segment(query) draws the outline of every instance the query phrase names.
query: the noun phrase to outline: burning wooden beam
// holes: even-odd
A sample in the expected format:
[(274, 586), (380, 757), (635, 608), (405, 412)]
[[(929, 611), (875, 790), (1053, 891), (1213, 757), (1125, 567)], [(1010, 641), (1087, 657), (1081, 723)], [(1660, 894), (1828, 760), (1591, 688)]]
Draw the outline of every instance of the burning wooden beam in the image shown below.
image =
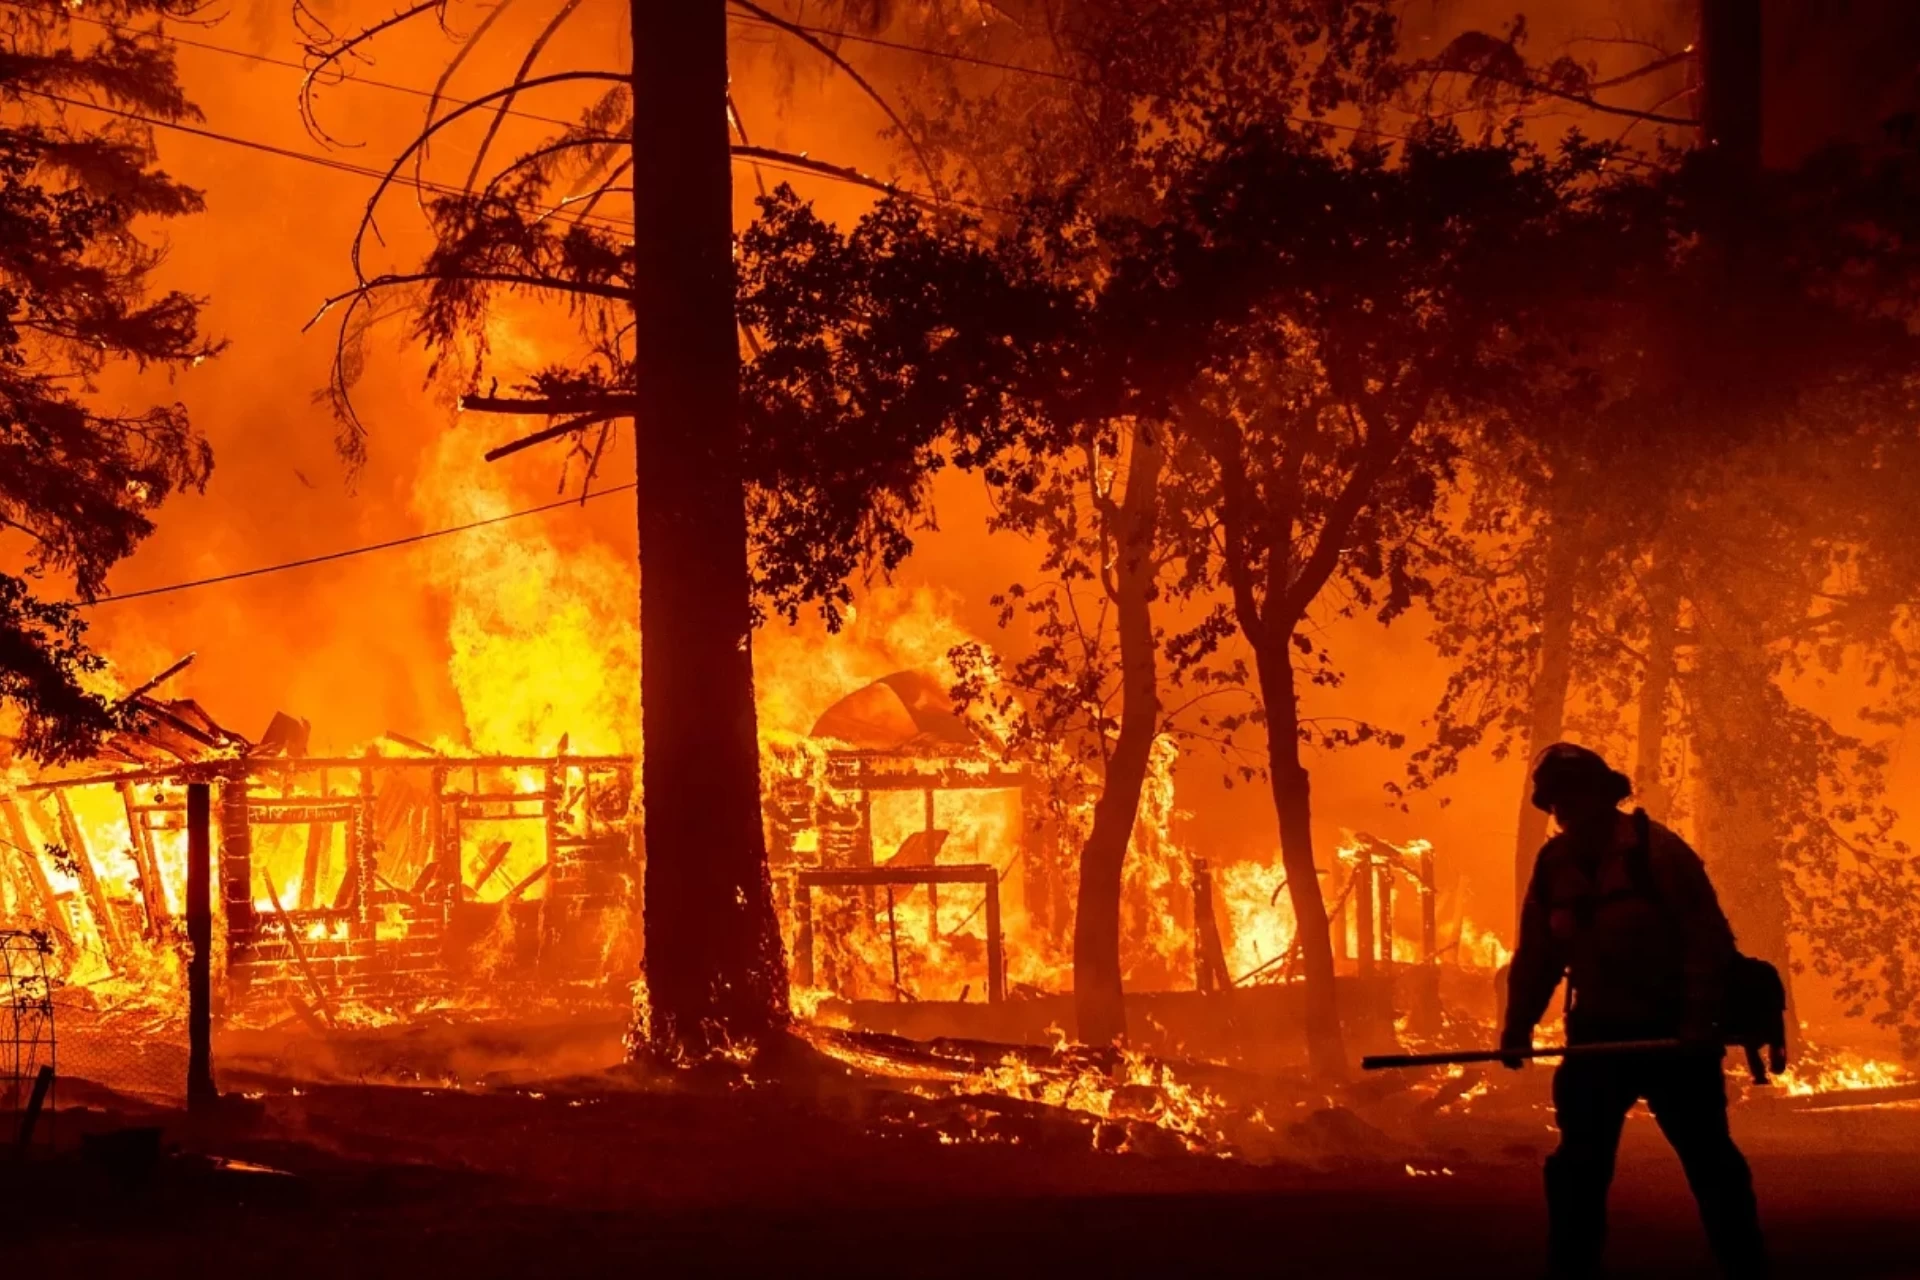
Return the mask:
[(1005, 996), (1005, 963), (999, 899), (999, 873), (989, 864), (970, 863), (964, 864), (806, 869), (797, 873), (795, 881), (796, 901), (804, 895), (807, 905), (806, 954), (798, 961), (802, 971), (810, 977), (813, 969), (810, 889), (818, 887), (858, 888), (869, 892), (875, 889), (940, 884), (976, 884), (985, 890), (989, 1003), (999, 1003)]
[(329, 1027), (334, 1026), (336, 1022), (328, 993), (319, 981), (310, 963), (298, 931), (282, 903), (270, 873), (263, 868), (262, 876), (269, 899), (273, 906), (298, 968), (314, 994), (317, 1006)]
[(68, 850), (73, 868), (96, 924), (109, 965), (117, 968), (124, 951), (124, 941), (101, 882), (89, 848), (65, 792), (55, 792), (55, 801), (62, 838)]
[(244, 773), (233, 773), (222, 779), (220, 799), (221, 807), (220, 877), (230, 951), (250, 940), (255, 930), (255, 916), (252, 897), (253, 871), (249, 780)]
[(47, 927), (70, 949), (74, 946), (64, 909), (39, 861), (37, 847), (28, 831), (17, 802), (11, 796), (0, 801), (0, 814), (4, 814), (9, 834), (9, 841), (29, 884), (39, 899)]
[(145, 814), (137, 804), (133, 784), (121, 782), (117, 788), (126, 812), (132, 850), (150, 937), (158, 941), (167, 938), (171, 921), (152, 835)]

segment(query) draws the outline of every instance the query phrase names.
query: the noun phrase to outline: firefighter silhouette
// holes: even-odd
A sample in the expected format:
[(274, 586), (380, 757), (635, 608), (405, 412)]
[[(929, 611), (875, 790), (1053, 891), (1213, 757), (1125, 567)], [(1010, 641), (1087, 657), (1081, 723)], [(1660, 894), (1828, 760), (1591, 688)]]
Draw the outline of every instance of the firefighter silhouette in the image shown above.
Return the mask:
[(1569, 1056), (1555, 1072), (1553, 1096), (1561, 1143), (1545, 1164), (1551, 1276), (1582, 1277), (1598, 1274), (1606, 1235), (1607, 1198), (1625, 1118), (1642, 1098), (1684, 1166), (1715, 1256), (1727, 1275), (1764, 1276), (1766, 1265), (1750, 1171), (1729, 1132), (1720, 1035), (1715, 1027), (1727, 973), (1736, 956), (1733, 936), (1699, 856), (1678, 836), (1640, 811), (1621, 811), (1632, 784), (1598, 755), (1577, 745), (1557, 744), (1540, 753), (1532, 774), (1532, 804), (1553, 814), (1560, 829), (1537, 856), (1523, 907), (1518, 946), (1510, 966), (1502, 1049), (1524, 1051), (1563, 976), (1568, 984), (1567, 1034), (1571, 1044), (1678, 1039), (1679, 1049)]

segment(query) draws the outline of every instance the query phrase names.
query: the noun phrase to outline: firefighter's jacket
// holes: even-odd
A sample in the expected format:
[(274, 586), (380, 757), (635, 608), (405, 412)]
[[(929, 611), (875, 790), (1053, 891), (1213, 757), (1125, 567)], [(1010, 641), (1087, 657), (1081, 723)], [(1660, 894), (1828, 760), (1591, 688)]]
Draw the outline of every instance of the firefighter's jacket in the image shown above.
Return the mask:
[(1635, 817), (1622, 813), (1610, 834), (1582, 840), (1564, 831), (1551, 838), (1539, 852), (1524, 902), (1518, 947), (1510, 966), (1506, 1023), (1509, 1034), (1524, 1033), (1543, 1016), (1562, 977), (1569, 980), (1568, 1036), (1572, 1042), (1587, 1042), (1707, 1034), (1718, 1013), (1723, 976), (1734, 952), (1734, 938), (1700, 858), (1676, 833), (1648, 820), (1644, 856)]

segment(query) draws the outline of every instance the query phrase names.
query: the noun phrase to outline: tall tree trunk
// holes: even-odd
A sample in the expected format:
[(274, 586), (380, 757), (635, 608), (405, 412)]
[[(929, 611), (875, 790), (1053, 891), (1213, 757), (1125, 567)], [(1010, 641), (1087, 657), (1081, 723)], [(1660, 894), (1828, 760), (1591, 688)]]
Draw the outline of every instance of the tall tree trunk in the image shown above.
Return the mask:
[(1647, 587), (1648, 629), (1647, 659), (1638, 705), (1634, 781), (1640, 804), (1654, 819), (1664, 821), (1670, 810), (1670, 796), (1662, 773), (1669, 692), (1676, 673), (1676, 637), (1679, 597), (1675, 575), (1658, 547)]
[(772, 899), (761, 818), (735, 318), (725, 7), (717, 1), (670, 4), (631, 0), (635, 244), (636, 458), (638, 483), (645, 891), (644, 934), (650, 1044), (668, 1059), (761, 1040), (785, 1023), (789, 992)]
[(1721, 599), (1703, 603), (1702, 642), (1697, 657), (1696, 725), (1698, 830), (1701, 848), (1723, 906), (1743, 949), (1778, 966), (1784, 979), (1789, 979), (1788, 909), (1778, 852), (1781, 818), (1773, 801), (1771, 737), (1781, 696), (1773, 684), (1761, 639), (1742, 623), (1742, 613)]
[(1306, 990), (1308, 1044), (1312, 1074), (1321, 1079), (1338, 1079), (1346, 1073), (1345, 1050), (1337, 1000), (1332, 941), (1312, 843), (1310, 774), (1301, 761), (1298, 690), (1291, 657), (1292, 629), (1270, 625), (1268, 633), (1253, 646), (1267, 729), (1270, 783), (1278, 817), (1283, 866), (1297, 925)]
[(1702, 141), (1720, 155), (1729, 173), (1756, 173), (1761, 163), (1763, 132), (1763, 0), (1700, 0), (1701, 47), (1699, 108)]
[[(1571, 486), (1571, 478), (1556, 476), (1552, 486), (1559, 492), (1551, 498), (1542, 591), (1540, 649), (1530, 693), (1527, 747), (1529, 760), (1562, 737), (1572, 667), (1572, 635), (1575, 618), (1575, 590), (1581, 563), (1581, 532), (1569, 510), (1565, 491)], [(1515, 843), (1515, 932), (1537, 853), (1547, 837), (1547, 814), (1531, 805), (1531, 773), (1522, 783)]]
[[(1792, 1029), (1788, 913), (1780, 854), (1786, 833), (1773, 801), (1769, 745), (1780, 700), (1767, 659), (1760, 611), (1734, 595), (1742, 585), (1744, 566), (1733, 564), (1694, 601), (1700, 633), (1696, 741), (1700, 761), (1699, 800), (1702, 849), (1731, 922), (1745, 950), (1774, 963), (1787, 983)], [(1701, 0), (1703, 94), (1700, 107), (1703, 139), (1717, 157), (1722, 216), (1714, 240), (1720, 269), (1733, 279), (1745, 273), (1752, 248), (1748, 216), (1762, 163), (1764, 89), (1762, 0)]]
[(1123, 870), (1160, 721), (1155, 641), (1151, 614), (1156, 568), (1154, 559), (1159, 477), (1164, 457), (1163, 446), (1142, 429), (1133, 431), (1124, 497), (1115, 516), (1113, 578), (1122, 680), (1120, 725), (1081, 858), (1074, 940), (1074, 993), (1078, 1036), (1084, 1044), (1107, 1045), (1126, 1037), (1122, 979), (1120, 934)]

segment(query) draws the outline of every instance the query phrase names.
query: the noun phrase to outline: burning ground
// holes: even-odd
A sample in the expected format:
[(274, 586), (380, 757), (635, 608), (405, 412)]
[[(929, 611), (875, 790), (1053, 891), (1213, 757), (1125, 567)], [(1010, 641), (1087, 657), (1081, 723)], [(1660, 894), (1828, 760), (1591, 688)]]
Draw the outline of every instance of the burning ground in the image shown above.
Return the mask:
[[(194, 1129), (178, 1114), (76, 1087), (53, 1123), (62, 1155), (7, 1186), (11, 1258), (86, 1269), (133, 1266), (160, 1273), (415, 1274), (422, 1268), (497, 1275), (634, 1261), (682, 1273), (729, 1274), (770, 1266), (853, 1274), (974, 1274), (986, 1267), (1026, 1274), (1093, 1266), (1118, 1275), (1218, 1273), (1247, 1266), (1297, 1276), (1525, 1276), (1538, 1272), (1537, 1156), (1551, 1141), (1543, 1070), (1486, 1079), (1372, 1080), (1332, 1094), (1228, 1069), (1188, 1067), (1193, 1083), (1171, 1086), (1153, 1065), (1067, 1062), (1049, 1054), (982, 1069), (964, 1050), (822, 1041), (754, 1081), (723, 1067), (656, 1078), (628, 1071), (545, 1075), (530, 1061), (486, 1079), (300, 1083), (236, 1066), (226, 1078), (235, 1100), (220, 1120)], [(1911, 1275), (1910, 1197), (1920, 1182), (1920, 1113), (1908, 1102), (1814, 1110), (1752, 1096), (1735, 1105), (1735, 1128), (1753, 1160), (1781, 1274), (1859, 1277)], [(1615, 1203), (1618, 1263), (1628, 1275), (1690, 1277), (1707, 1266), (1681, 1175), (1648, 1119), (1630, 1120)], [(341, 1066), (375, 1075), (394, 1043), (340, 1046)], [(144, 1152), (127, 1131), (157, 1125), (159, 1147)], [(438, 1046), (451, 1077), (456, 1050)]]

